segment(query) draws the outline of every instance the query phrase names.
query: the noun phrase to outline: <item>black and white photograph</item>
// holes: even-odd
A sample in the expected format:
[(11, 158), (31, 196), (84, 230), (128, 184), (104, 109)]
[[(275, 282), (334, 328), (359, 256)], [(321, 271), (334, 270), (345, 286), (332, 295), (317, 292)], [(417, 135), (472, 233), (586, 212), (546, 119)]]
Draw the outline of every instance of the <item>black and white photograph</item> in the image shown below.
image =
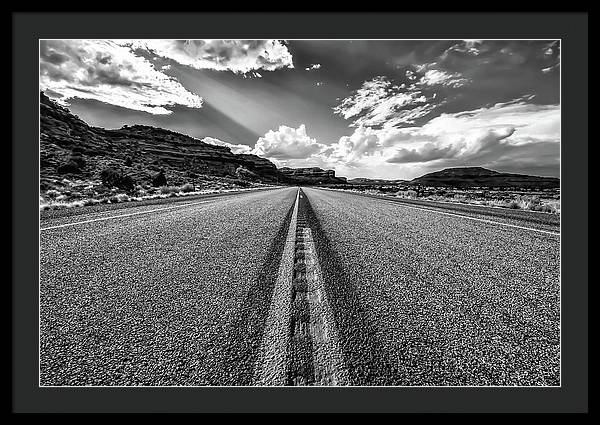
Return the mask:
[(232, 387), (561, 387), (561, 39), (134, 39), (39, 39), (39, 386), (44, 387)]

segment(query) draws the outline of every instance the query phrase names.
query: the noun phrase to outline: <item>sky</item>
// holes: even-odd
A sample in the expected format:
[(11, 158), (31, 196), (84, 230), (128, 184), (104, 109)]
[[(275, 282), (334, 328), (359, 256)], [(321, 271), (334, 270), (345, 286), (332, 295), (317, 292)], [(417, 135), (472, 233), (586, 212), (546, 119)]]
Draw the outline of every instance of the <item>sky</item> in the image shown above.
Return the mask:
[(269, 159), (279, 167), (318, 167), (336, 170), (337, 176), (394, 179), (408, 179), (449, 167), (480, 166), (503, 172), (559, 177), (560, 167), (560, 42), (553, 40), (144, 40), (40, 40), (40, 89), (92, 126), (111, 128), (137, 124), (157, 126), (186, 134), (209, 143), (227, 146), (235, 153), (252, 153)]

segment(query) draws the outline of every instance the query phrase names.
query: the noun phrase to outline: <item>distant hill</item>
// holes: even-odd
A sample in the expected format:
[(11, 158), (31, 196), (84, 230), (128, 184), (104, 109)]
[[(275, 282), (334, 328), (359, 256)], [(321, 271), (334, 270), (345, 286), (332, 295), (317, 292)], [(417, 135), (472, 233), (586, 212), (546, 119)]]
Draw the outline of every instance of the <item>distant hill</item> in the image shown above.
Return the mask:
[(463, 187), (504, 187), (527, 188), (556, 188), (560, 187), (560, 178), (503, 173), (480, 167), (460, 167), (458, 168), (450, 168), (426, 174), (410, 181), (410, 184), (426, 186)]

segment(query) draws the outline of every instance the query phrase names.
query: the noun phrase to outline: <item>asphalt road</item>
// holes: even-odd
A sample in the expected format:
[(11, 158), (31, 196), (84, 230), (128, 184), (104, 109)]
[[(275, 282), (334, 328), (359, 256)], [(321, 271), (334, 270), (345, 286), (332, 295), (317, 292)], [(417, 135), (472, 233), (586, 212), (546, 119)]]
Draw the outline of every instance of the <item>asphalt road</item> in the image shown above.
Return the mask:
[(264, 322), (269, 306), (271, 281), (280, 259), (280, 237), (297, 192), (294, 187), (193, 200), (191, 205), (173, 204), (132, 206), (126, 209), (96, 211), (83, 215), (51, 217), (42, 220), (40, 246), (40, 380), (42, 385), (237, 385), (250, 383), (262, 329), (256, 325)]
[[(297, 191), (296, 187), (148, 205), (128, 204), (117, 209), (77, 209), (77, 213), (45, 214), (40, 221), (40, 384), (51, 385), (251, 385)], [(475, 209), (451, 210), (444, 206), (416, 205), (340, 192), (303, 188), (308, 200), (303, 213), (311, 227), (344, 362), (352, 385), (559, 385), (560, 249), (559, 229), (555, 217), (507, 212), (500, 216)]]
[(351, 378), (356, 385), (376, 384), (383, 385), (559, 385), (560, 324), (560, 239), (557, 233), (532, 227), (526, 219), (518, 223), (508, 209), (509, 221), (482, 218), (476, 208), (469, 214), (448, 214), (443, 205), (433, 209), (346, 193), (304, 188), (313, 209), (322, 268)]

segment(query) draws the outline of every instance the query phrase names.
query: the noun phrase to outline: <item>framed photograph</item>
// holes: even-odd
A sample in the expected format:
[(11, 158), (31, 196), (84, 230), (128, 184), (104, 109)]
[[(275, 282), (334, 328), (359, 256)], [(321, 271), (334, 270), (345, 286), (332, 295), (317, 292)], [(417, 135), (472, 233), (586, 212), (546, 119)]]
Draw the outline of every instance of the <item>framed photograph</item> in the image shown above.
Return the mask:
[(13, 412), (587, 412), (587, 14), (330, 13), (66, 14), (13, 14), (13, 301)]

